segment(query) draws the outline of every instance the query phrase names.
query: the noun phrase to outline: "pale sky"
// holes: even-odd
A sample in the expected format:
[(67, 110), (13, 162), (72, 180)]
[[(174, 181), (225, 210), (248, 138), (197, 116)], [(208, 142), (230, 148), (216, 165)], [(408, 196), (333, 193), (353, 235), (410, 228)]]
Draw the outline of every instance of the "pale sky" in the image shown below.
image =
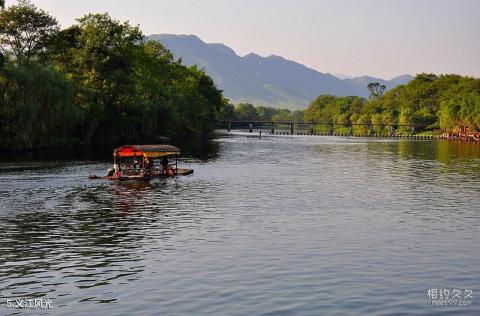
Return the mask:
[[(99, 13), (108, 12), (116, 19), (129, 21), (133, 24), (138, 24), (146, 35), (157, 33), (195, 34), (208, 43), (224, 43), (242, 56), (251, 52), (266, 56), (273, 54), (297, 61), (322, 72), (339, 73), (350, 75), (371, 75), (389, 78), (405, 73), (414, 74), (422, 72), (445, 73), (456, 73), (480, 77), (480, 0), (229, 0), (84, 0), (78, 1), (56, 0), (31, 0), (37, 5), (56, 17), (63, 26), (68, 26), (85, 13)], [(15, 1), (7, 0), (7, 6)]]

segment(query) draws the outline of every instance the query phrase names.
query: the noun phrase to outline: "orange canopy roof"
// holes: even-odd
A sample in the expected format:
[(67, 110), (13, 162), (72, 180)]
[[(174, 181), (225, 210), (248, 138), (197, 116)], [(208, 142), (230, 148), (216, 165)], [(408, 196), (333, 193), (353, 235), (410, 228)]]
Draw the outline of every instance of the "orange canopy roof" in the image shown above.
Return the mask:
[(113, 154), (122, 157), (142, 156), (149, 157), (159, 157), (172, 155), (176, 155), (180, 154), (180, 149), (174, 146), (170, 145), (156, 144), (158, 145), (125, 145), (115, 149)]

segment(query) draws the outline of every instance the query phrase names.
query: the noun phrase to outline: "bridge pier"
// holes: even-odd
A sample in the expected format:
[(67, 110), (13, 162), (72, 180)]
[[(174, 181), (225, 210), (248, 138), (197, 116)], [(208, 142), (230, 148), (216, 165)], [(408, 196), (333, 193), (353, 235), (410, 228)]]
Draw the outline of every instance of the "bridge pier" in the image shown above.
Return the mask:
[[(389, 131), (391, 137), (414, 138), (411, 136), (425, 128), (429, 126), (425, 125), (416, 125), (392, 123), (388, 124), (357, 123), (343, 123), (335, 124), (335, 122), (307, 122), (297, 123), (290, 121), (273, 122), (271, 121), (228, 121), (226, 120), (221, 122), (223, 123), (229, 133), (231, 130), (248, 128), (249, 132), (252, 133), (254, 128), (261, 129), (270, 129), (270, 133), (273, 135), (277, 134), (280, 135), (294, 135), (295, 131), (295, 125), (301, 128), (297, 131), (297, 135), (309, 135), (315, 135), (315, 126), (327, 126), (327, 130), (325, 133), (323, 128), (320, 134), (327, 136), (339, 135), (348, 136), (344, 133), (340, 134), (335, 134), (335, 125), (348, 128), (351, 136), (359, 136), (355, 134), (355, 126), (360, 126), (364, 129), (366, 126), (367, 132), (360, 135), (365, 137), (382, 136), (387, 136)], [(400, 126), (404, 132), (410, 130), (411, 133), (403, 136), (394, 134)], [(282, 132), (276, 131), (275, 124), (285, 127), (286, 125), (289, 130)], [(376, 126), (382, 127), (376, 131)], [(416, 138), (422, 139), (421, 135)]]
[(330, 124), (329, 125), (329, 130), (328, 134), (329, 136), (333, 136), (334, 128), (334, 124), (332, 123)]

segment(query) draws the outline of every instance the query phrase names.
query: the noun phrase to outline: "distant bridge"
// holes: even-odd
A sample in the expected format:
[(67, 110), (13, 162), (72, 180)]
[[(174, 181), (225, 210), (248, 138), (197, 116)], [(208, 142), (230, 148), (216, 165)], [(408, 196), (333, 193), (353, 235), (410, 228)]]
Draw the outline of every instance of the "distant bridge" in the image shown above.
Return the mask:
[[(362, 126), (367, 129), (368, 133), (362, 136), (374, 135), (376, 127), (388, 130), (390, 134), (385, 136), (395, 135), (395, 132), (398, 128), (403, 127), (409, 130), (413, 136), (416, 131), (420, 131), (429, 126), (420, 124), (415, 125), (411, 124), (383, 124), (361, 123), (346, 123), (320, 122), (302, 122), (280, 121), (275, 121), (235, 120), (230, 121), (222, 121), (222, 124), (228, 131), (241, 129), (248, 130), (251, 134), (254, 129), (267, 130), (273, 135), (277, 134), (302, 135), (315, 135), (315, 126), (326, 126), (327, 132), (320, 135), (332, 136), (336, 134), (334, 129), (338, 127), (349, 128), (349, 133), (342, 135), (354, 135), (354, 127)], [(281, 129), (281, 133), (277, 131)]]

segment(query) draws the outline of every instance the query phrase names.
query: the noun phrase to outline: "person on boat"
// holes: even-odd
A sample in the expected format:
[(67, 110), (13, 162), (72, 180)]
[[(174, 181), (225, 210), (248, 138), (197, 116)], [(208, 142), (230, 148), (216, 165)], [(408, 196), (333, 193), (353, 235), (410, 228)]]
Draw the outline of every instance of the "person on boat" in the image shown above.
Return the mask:
[(120, 170), (119, 160), (120, 158), (116, 153), (115, 151), (114, 153), (114, 162), (113, 166), (114, 172), (116, 175)]
[(163, 174), (168, 175), (168, 166), (169, 162), (167, 158), (168, 157), (163, 157), (161, 161), (162, 169)]
[(144, 165), (145, 173), (149, 176), (153, 167), (153, 162), (151, 158), (149, 157), (145, 157), (144, 160)]
[(138, 169), (139, 166), (139, 162), (136, 157), (134, 157), (132, 169)]
[(144, 163), (145, 165), (145, 169), (151, 169), (153, 165), (153, 162), (151, 158), (149, 157), (145, 157)]

